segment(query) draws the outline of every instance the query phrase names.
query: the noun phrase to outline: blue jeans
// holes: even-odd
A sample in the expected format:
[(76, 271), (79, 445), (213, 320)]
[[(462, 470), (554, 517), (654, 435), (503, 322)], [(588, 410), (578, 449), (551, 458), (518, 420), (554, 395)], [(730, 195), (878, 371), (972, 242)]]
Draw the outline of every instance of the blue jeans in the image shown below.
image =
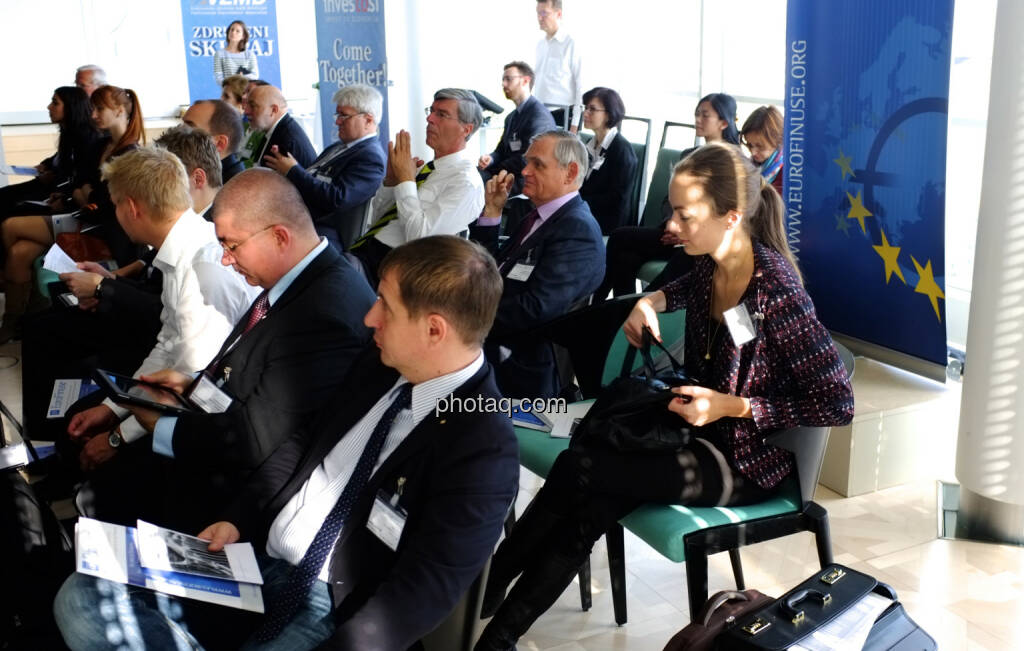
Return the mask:
[[(82, 574), (74, 573), (62, 586), (54, 603), (55, 618), (66, 644), (74, 651), (112, 649), (136, 651), (182, 651), (202, 649), (203, 630), (233, 629), (240, 635), (255, 630), (263, 618), (232, 609), (216, 607)], [(246, 641), (242, 648), (254, 651), (286, 651), (315, 648), (334, 633), (331, 595), (326, 583), (317, 581), (293, 619), (275, 640), (265, 643)], [(263, 591), (265, 605), (268, 609), (285, 585), (292, 566), (286, 562), (261, 555), (258, 559), (264, 580)]]

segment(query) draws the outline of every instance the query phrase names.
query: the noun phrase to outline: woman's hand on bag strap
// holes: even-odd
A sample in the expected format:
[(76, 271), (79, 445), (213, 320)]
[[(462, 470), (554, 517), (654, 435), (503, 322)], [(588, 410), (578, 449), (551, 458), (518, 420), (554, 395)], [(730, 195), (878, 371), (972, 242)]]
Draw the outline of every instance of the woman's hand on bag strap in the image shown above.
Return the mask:
[(695, 426), (702, 426), (716, 421), (723, 417), (752, 418), (749, 399), (718, 392), (705, 387), (685, 385), (671, 388), (672, 392), (679, 396), (670, 401), (668, 409), (681, 417), (688, 423)]
[(661, 341), (660, 331), (657, 313), (666, 310), (666, 299), (664, 294), (659, 291), (638, 300), (623, 326), (624, 333), (630, 344), (639, 349), (643, 344), (643, 334), (644, 328), (648, 328), (655, 339)]

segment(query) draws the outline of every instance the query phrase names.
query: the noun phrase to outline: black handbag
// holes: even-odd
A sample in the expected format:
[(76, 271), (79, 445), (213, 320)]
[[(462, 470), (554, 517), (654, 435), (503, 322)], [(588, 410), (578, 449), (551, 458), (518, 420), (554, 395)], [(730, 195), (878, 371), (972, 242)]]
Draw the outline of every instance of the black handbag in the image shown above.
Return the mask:
[(830, 622), (872, 591), (894, 601), (876, 620), (863, 648), (872, 650), (893, 649), (909, 651), (925, 651), (937, 648), (934, 640), (913, 621), (896, 599), (896, 593), (890, 586), (878, 582), (872, 577), (844, 566), (833, 564), (823, 569), (766, 607), (737, 619), (735, 624), (720, 636), (718, 648), (722, 651), (773, 651), (785, 649), (799, 643), (819, 628)]
[[(678, 415), (667, 409), (668, 404), (677, 395), (671, 392), (671, 387), (695, 384), (684, 371), (681, 365), (661, 343), (656, 341), (645, 329), (643, 345), (640, 349), (644, 364), (640, 375), (629, 375), (636, 349), (631, 348), (625, 359), (622, 376), (616, 378), (601, 390), (594, 404), (573, 432), (570, 447), (603, 446), (622, 451), (662, 451), (679, 449), (688, 444), (697, 428), (689, 425)], [(656, 370), (650, 349), (652, 342), (664, 352), (671, 364), (671, 368), (660, 372)]]

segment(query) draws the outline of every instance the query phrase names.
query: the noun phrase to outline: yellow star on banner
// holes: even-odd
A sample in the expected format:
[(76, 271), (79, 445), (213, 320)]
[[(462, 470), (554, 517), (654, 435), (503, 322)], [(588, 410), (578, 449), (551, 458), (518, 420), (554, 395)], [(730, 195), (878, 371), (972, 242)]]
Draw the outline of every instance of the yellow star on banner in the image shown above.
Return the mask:
[(873, 245), (872, 247), (880, 256), (883, 260), (885, 264), (886, 283), (887, 285), (894, 272), (905, 285), (906, 283), (903, 273), (898, 263), (898, 258), (901, 248), (890, 246), (885, 235), (884, 230), (881, 230), (882, 246), (877, 246)]
[(839, 158), (832, 160), (837, 164), (838, 164), (841, 170), (842, 178), (845, 181), (847, 174), (852, 178), (856, 177), (850, 165), (852, 158), (844, 155), (842, 150), (840, 147), (839, 154)]
[(944, 294), (935, 281), (934, 278), (930, 260), (929, 259), (923, 269), (913, 256), (911, 256), (912, 261), (920, 277), (914, 292), (928, 296), (930, 300), (937, 317), (941, 321), (938, 305), (938, 298), (945, 299)]
[(864, 220), (865, 217), (874, 216), (871, 212), (865, 208), (862, 202), (862, 194), (859, 190), (855, 198), (849, 192), (845, 192), (851, 204), (847, 217), (849, 219), (857, 219), (864, 234), (866, 234), (866, 230)]
[(849, 236), (848, 230), (849, 232), (850, 225), (846, 217), (840, 214), (835, 215), (836, 221), (836, 230), (844, 233), (848, 238)]

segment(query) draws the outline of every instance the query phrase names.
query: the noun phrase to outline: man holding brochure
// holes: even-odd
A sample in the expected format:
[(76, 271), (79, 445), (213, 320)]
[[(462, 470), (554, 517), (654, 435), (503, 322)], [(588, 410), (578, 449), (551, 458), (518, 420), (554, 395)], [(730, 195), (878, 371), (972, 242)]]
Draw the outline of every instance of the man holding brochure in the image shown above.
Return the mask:
[[(480, 347), (493, 321), (503, 285), (493, 259), (479, 246), (453, 236), (433, 236), (394, 248), (382, 261), (378, 299), (365, 318), (379, 350), (368, 349), (357, 361), (330, 408), (322, 410), (307, 431), (295, 431), (267, 461), (217, 522), (200, 533), (213, 552), (244, 537), (259, 549), (266, 613), (260, 617), (179, 600), (77, 573), (64, 584), (55, 603), (55, 615), (65, 641), (72, 649), (96, 648), (117, 637), (153, 649), (180, 639), (196, 647), (219, 648), (246, 642), (261, 649), (408, 649), (446, 617), (489, 559), (518, 484), (518, 457), (512, 426), (507, 416), (474, 411), (440, 413), (435, 406), (446, 397), (499, 399), (493, 372)], [(101, 617), (101, 609), (127, 616)]]

